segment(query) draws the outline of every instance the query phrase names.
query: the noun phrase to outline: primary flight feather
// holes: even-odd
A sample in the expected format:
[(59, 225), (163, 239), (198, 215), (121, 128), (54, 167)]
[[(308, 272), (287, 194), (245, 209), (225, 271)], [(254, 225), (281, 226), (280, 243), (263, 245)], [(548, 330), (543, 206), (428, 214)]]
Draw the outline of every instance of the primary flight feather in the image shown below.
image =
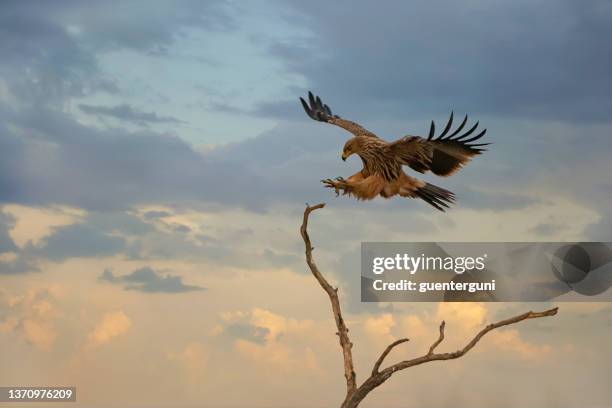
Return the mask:
[(353, 134), (353, 138), (347, 141), (341, 157), (344, 161), (353, 154), (357, 154), (363, 162), (363, 169), (347, 179), (341, 178), (322, 180), (326, 187), (333, 188), (336, 192), (355, 196), (359, 199), (368, 200), (379, 195), (388, 198), (398, 195), (403, 197), (420, 198), (442, 212), (456, 199), (452, 192), (407, 175), (401, 167), (405, 165), (420, 173), (431, 172), (440, 176), (450, 176), (470, 161), (473, 156), (481, 154), (488, 143), (475, 143), (485, 135), (487, 129), (477, 132), (478, 122), (466, 131), (467, 114), (458, 127), (452, 131), (453, 112), (441, 133), (435, 137), (435, 125), (432, 120), (428, 137), (406, 136), (393, 142), (387, 142), (358, 124), (333, 114), (329, 106), (323, 103), (320, 98), (308, 92), (308, 102), (300, 97), (301, 103), (307, 115), (314, 120), (339, 126)]

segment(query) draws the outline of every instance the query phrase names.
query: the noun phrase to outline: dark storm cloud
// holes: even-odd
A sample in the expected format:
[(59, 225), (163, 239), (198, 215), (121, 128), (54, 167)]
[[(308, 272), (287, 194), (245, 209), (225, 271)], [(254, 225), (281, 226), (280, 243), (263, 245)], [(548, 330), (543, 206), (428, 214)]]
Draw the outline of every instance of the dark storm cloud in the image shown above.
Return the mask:
[(131, 105), (125, 104), (113, 106), (100, 106), (84, 104), (80, 104), (79, 109), (84, 112), (91, 115), (104, 116), (127, 122), (129, 122), (141, 125), (160, 123), (182, 124), (187, 123), (171, 116), (161, 116), (154, 112), (146, 112), (133, 107)]
[(270, 46), (271, 52), (285, 61), (289, 70), (305, 77), (313, 90), (353, 107), (352, 113), (379, 115), (420, 114), (427, 112), (444, 112), (451, 109), (511, 117), (576, 121), (609, 121), (612, 108), (612, 48), (608, 45), (612, 34), (612, 5), (606, 0), (583, 2), (548, 0), (538, 2), (477, 1), (471, 2), (446, 0), (434, 2), (422, 1), (377, 3), (365, 1), (346, 3), (316, 0), (308, 2), (290, 2), (299, 15), (292, 22), (309, 30), (312, 34), (298, 43), (284, 40)]
[(99, 276), (99, 280), (102, 281), (122, 285), (127, 290), (135, 290), (143, 292), (157, 293), (161, 292), (166, 293), (178, 293), (205, 290), (205, 288), (197, 286), (183, 284), (181, 277), (168, 274), (164, 275), (147, 266), (145, 266), (126, 275), (117, 276), (107, 269)]

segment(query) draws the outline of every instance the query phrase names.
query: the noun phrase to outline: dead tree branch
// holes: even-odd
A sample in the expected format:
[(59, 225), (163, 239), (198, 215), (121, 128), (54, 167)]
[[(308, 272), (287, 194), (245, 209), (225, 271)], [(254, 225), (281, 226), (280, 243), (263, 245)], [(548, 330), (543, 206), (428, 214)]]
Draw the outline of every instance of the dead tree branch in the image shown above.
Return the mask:
[(442, 321), (439, 328), (439, 336), (437, 340), (430, 346), (429, 350), (428, 355), (432, 355), (435, 349), (444, 339), (444, 337), (445, 321)]
[(347, 398), (355, 392), (356, 388), (356, 377), (351, 350), (353, 345), (350, 340), (348, 334), (348, 329), (342, 316), (337, 290), (338, 289), (331, 286), (320, 272), (312, 257), (313, 248), (307, 231), (308, 219), (311, 212), (322, 208), (326, 205), (323, 203), (312, 206), (307, 205), (304, 212), (302, 225), (300, 231), (305, 244), (305, 249), (306, 261), (313, 275), (327, 294), (330, 300), (339, 338), (339, 341), (342, 349), (344, 362), (344, 369), (347, 387)]
[(394, 364), (382, 370), (380, 368), (388, 354), (397, 346), (410, 340), (406, 338), (397, 340), (387, 346), (375, 363), (370, 376), (358, 387), (357, 384), (352, 355), (352, 344), (348, 335), (348, 330), (342, 316), (337, 289), (331, 286), (320, 272), (313, 259), (312, 254), (313, 248), (307, 230), (309, 215), (315, 210), (323, 208), (326, 204), (322, 203), (312, 206), (306, 206), (300, 231), (305, 244), (306, 261), (313, 275), (330, 298), (333, 313), (343, 354), (345, 375), (347, 386), (347, 394), (340, 408), (356, 408), (360, 403), (370, 392), (390, 378), (396, 372), (411, 367), (434, 361), (449, 360), (460, 358), (469, 352), (488, 332), (501, 327), (514, 324), (525, 320), (557, 315), (558, 308), (554, 308), (540, 312), (531, 311), (503, 320), (488, 325), (475, 335), (463, 348), (453, 352), (441, 353), (436, 353), (435, 349), (441, 344), (445, 336), (445, 321), (440, 322), (439, 335), (436, 341), (430, 346), (428, 351), (425, 355)]
[(378, 371), (380, 367), (384, 360), (394, 347), (398, 346), (398, 345), (408, 341), (410, 340), (408, 338), (404, 338), (395, 341), (388, 346), (386, 348), (378, 359), (374, 365), (372, 372), (372, 375), (376, 375), (379, 371)]

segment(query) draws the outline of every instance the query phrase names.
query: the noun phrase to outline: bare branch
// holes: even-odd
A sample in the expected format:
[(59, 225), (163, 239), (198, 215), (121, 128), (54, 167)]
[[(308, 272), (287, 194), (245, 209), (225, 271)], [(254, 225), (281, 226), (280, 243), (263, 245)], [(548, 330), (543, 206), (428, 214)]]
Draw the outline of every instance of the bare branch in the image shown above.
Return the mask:
[(306, 261), (313, 275), (327, 294), (330, 300), (337, 329), (337, 333), (343, 353), (344, 365), (344, 369), (347, 386), (347, 401), (356, 389), (356, 377), (351, 349), (353, 345), (350, 340), (348, 334), (348, 329), (345, 324), (341, 311), (337, 290), (330, 285), (318, 269), (312, 257), (312, 252), (313, 248), (307, 231), (308, 221), (310, 213), (325, 206), (324, 202), (313, 206), (307, 205), (304, 211), (303, 220), (300, 231), (305, 244), (305, 249)]
[(398, 345), (409, 341), (409, 339), (407, 338), (403, 338), (395, 341), (388, 346), (386, 348), (378, 359), (374, 365), (372, 372), (372, 376), (378, 373), (380, 367), (384, 360), (394, 347), (398, 346)]
[[(527, 319), (537, 318), (556, 315), (559, 308), (554, 308), (541, 312), (534, 312), (530, 311), (514, 317), (494, 323), (490, 324), (484, 328), (463, 348), (454, 352), (446, 353), (428, 353), (427, 355), (413, 359), (400, 362), (388, 368), (392, 373), (399, 370), (418, 365), (431, 361), (455, 359), (463, 356), (477, 344), (485, 334), (497, 328), (508, 325), (514, 324)], [(440, 342), (436, 342), (432, 347), (436, 346)], [(443, 334), (443, 328), (441, 325), (441, 331)]]
[(371, 391), (382, 384), (396, 372), (411, 367), (433, 361), (456, 359), (463, 356), (477, 344), (484, 335), (493, 330), (500, 327), (517, 323), (529, 319), (551, 316), (557, 315), (558, 307), (541, 312), (534, 312), (530, 311), (520, 315), (491, 324), (482, 329), (465, 347), (454, 352), (446, 353), (434, 353), (435, 348), (441, 343), (444, 338), (444, 323), (440, 325), (440, 334), (438, 339), (430, 348), (428, 353), (423, 356), (397, 363), (377, 373), (373, 373), (365, 382), (358, 387), (350, 400), (343, 404), (343, 408), (356, 408), (366, 395)]
[(444, 339), (444, 337), (445, 321), (442, 321), (439, 328), (439, 338), (433, 343), (429, 349), (428, 354), (429, 355), (433, 354), (433, 353), (435, 349)]
[(435, 349), (441, 344), (444, 339), (445, 321), (440, 323), (438, 339), (430, 346), (427, 354), (413, 359), (402, 361), (379, 371), (382, 364), (390, 352), (397, 346), (410, 340), (406, 338), (397, 340), (387, 346), (375, 363), (370, 377), (357, 388), (352, 353), (352, 344), (348, 335), (348, 330), (341, 313), (337, 289), (330, 285), (318, 269), (312, 257), (313, 248), (307, 230), (309, 215), (314, 211), (322, 208), (326, 205), (323, 203), (312, 206), (306, 206), (300, 231), (305, 244), (306, 261), (313, 275), (327, 294), (330, 300), (335, 321), (340, 344), (343, 353), (344, 365), (344, 374), (346, 379), (347, 389), (346, 396), (340, 407), (345, 408), (356, 408), (365, 397), (374, 389), (379, 386), (392, 376), (395, 372), (432, 361), (449, 360), (459, 358), (468, 352), (489, 332), (500, 327), (517, 323), (529, 319), (551, 316), (557, 315), (558, 307), (540, 312), (534, 312), (530, 311), (523, 314), (488, 325), (475, 335), (473, 339), (462, 348), (456, 351), (447, 353), (435, 353)]

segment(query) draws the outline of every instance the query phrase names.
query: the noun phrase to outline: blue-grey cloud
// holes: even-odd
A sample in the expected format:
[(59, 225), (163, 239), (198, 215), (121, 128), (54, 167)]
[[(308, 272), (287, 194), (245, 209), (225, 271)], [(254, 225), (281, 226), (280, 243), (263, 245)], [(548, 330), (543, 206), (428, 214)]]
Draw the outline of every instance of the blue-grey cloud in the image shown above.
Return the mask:
[(0, 254), (10, 253), (11, 256), (5, 259), (0, 259), (0, 275), (9, 275), (30, 272), (35, 272), (39, 270), (33, 258), (21, 250), (15, 243), (10, 235), (10, 230), (15, 226), (15, 220), (13, 216), (7, 213), (0, 211)]
[(127, 104), (123, 104), (114, 106), (100, 106), (85, 104), (79, 104), (79, 109), (87, 114), (110, 117), (119, 120), (140, 125), (143, 125), (159, 123), (182, 124), (187, 123), (179, 119), (169, 116), (163, 116), (153, 112), (146, 112), (133, 107)]
[(171, 213), (167, 211), (163, 211), (151, 210), (152, 211), (148, 211), (142, 215), (148, 220), (152, 220), (160, 218), (167, 217), (172, 215)]
[(501, 211), (511, 209), (523, 208), (542, 202), (539, 198), (519, 193), (510, 193), (502, 191), (495, 191), (494, 189), (481, 191), (464, 185), (462, 186), (459, 199), (462, 206), (477, 209), (489, 209)]
[(3, 63), (0, 67), (0, 74), (5, 80), (10, 91), (21, 103), (39, 106), (45, 106), (55, 109), (67, 98), (90, 95), (96, 91), (117, 92), (116, 86), (99, 71), (96, 58), (70, 37), (63, 27), (46, 19), (39, 9), (34, 8), (31, 13), (19, 12), (15, 10), (14, 4), (3, 2), (0, 17), (1, 36), (0, 51)]
[(0, 211), (0, 254), (6, 252), (12, 252), (18, 249), (13, 241), (9, 233), (10, 229), (14, 226), (15, 221), (13, 217), (5, 213)]
[(34, 257), (28, 255), (20, 252), (16, 254), (15, 258), (8, 260), (0, 260), (0, 275), (10, 275), (26, 273), (35, 272), (39, 272), (40, 270), (35, 261)]
[(35, 246), (30, 243), (29, 252), (49, 259), (58, 261), (74, 257), (98, 257), (111, 256), (120, 253), (124, 248), (126, 243), (124, 238), (119, 236), (115, 236), (95, 228), (87, 224), (74, 224), (57, 228), (54, 233), (44, 240), (44, 242)]
[(189, 226), (182, 224), (173, 223), (168, 225), (173, 229), (173, 231), (180, 233), (187, 233), (191, 232), (191, 228)]
[[(44, 205), (50, 203), (63, 203), (93, 210), (121, 209), (142, 203), (173, 204), (177, 203), (237, 205), (259, 210), (284, 197), (290, 200), (297, 196), (300, 202), (323, 196), (319, 183), (309, 183), (304, 191), (304, 181), (321, 179), (325, 175), (324, 168), (340, 167), (336, 160), (331, 160), (325, 165), (324, 156), (317, 157), (307, 150), (322, 151), (326, 145), (336, 150), (335, 141), (329, 138), (329, 131), (307, 136), (293, 128), (280, 128), (261, 140), (254, 140), (205, 154), (198, 153), (180, 138), (148, 131), (130, 132), (120, 129), (94, 129), (78, 123), (64, 113), (47, 110), (32, 109), (4, 117), (14, 128), (0, 128), (0, 158), (4, 172), (0, 180), (0, 201), (32, 205)], [(318, 162), (312, 176), (302, 170), (312, 163), (289, 160), (306, 155)], [(6, 174), (19, 175), (19, 178), (4, 178)]]
[(94, 212), (89, 214), (83, 219), (73, 224), (53, 228), (49, 235), (36, 244), (28, 243), (22, 251), (23, 255), (31, 258), (40, 257), (57, 261), (62, 261), (69, 258), (80, 257), (102, 257), (120, 254), (126, 254), (130, 247), (125, 237), (136, 239), (144, 235), (155, 231), (154, 227), (142, 221), (134, 215), (124, 212), (107, 213), (103, 212)]
[(393, 116), (457, 110), (513, 117), (570, 121), (609, 121), (612, 108), (612, 51), (606, 42), (612, 35), (612, 9), (605, 0), (584, 3), (550, 0), (539, 2), (460, 2), (449, 0), (438, 2), (395, 2), (382, 4), (365, 1), (352, 2), (350, 8), (340, 2), (330, 3), (318, 0), (309, 2), (290, 2), (295, 13), (286, 13), (291, 22), (311, 33), (293, 40), (282, 39), (270, 44), (271, 54), (284, 60), (289, 70), (306, 78), (312, 88), (346, 106), (354, 105), (350, 113)]
[[(2, 3), (3, 14), (12, 19), (22, 16), (40, 17), (59, 27), (73, 27), (78, 33), (79, 38), (90, 47), (99, 50), (126, 49), (152, 53), (162, 53), (184, 34), (184, 30), (190, 28), (214, 30), (224, 30), (233, 26), (232, 9), (224, 0), (188, 0), (175, 5), (164, 1), (134, 1), (126, 3), (116, 0), (94, 4), (86, 4), (72, 0), (62, 0), (51, 3), (43, 1), (24, 2), (7, 0)], [(37, 31), (37, 26), (26, 26), (24, 31)]]
[(155, 293), (159, 292), (168, 293), (178, 293), (205, 290), (205, 288), (197, 286), (184, 284), (181, 277), (168, 274), (164, 275), (147, 266), (145, 266), (126, 275), (115, 276), (112, 271), (107, 269), (99, 276), (99, 280), (105, 282), (122, 285), (127, 290), (135, 290), (143, 292), (148, 292)]
[[(284, 42), (271, 44), (271, 57), (281, 60), (285, 69), (303, 76), (341, 114), (372, 126), (372, 130), (389, 139), (400, 136), (398, 122), (420, 123), (406, 132), (425, 134), (428, 118), (445, 116), (451, 107), (477, 115), (489, 129), (492, 148), (451, 179), (425, 178), (456, 192), (464, 207), (522, 208), (538, 201), (529, 192), (539, 174), (570, 168), (588, 168), (588, 162), (610, 153), (609, 126), (596, 127), (589, 121), (604, 121), (610, 105), (609, 57), (609, 49), (604, 42), (609, 29), (603, 23), (610, 10), (599, 0), (579, 9), (567, 2), (487, 5), (448, 2), (442, 9), (425, 2), (395, 5), (394, 10), (359, 2), (349, 9), (333, 4), (290, 4), (298, 13), (281, 14), (310, 32), (309, 41), (282, 38)], [(100, 214), (152, 203), (213, 208), (239, 206), (254, 211), (266, 211), (279, 202), (293, 204), (329, 199), (333, 196), (317, 182), (322, 178), (351, 174), (359, 169), (357, 161), (339, 162), (339, 150), (347, 136), (341, 130), (306, 120), (296, 100), (266, 101), (248, 112), (284, 119), (275, 129), (202, 154), (178, 137), (147, 130), (133, 133), (122, 128), (95, 128), (84, 125), (61, 108), (76, 98), (102, 92), (119, 92), (99, 68), (95, 53), (119, 48), (163, 54), (187, 27), (208, 27), (217, 14), (225, 29), (232, 25), (222, 3), (210, 2), (169, 7), (156, 2), (141, 13), (127, 12), (118, 20), (110, 12), (69, 2), (44, 3), (5, 2), (3, 6), (0, 74), (18, 103), (0, 104), (0, 202), (31, 205), (68, 204)], [(586, 200), (593, 195), (591, 183), (568, 183), (561, 189), (605, 215), (610, 211)], [(194, 249), (188, 241), (173, 237), (171, 245), (165, 247), (166, 238), (157, 240), (160, 254), (171, 256)], [(385, 208), (415, 212), (427, 210), (422, 203), (397, 200)], [(133, 257), (145, 256), (137, 243), (127, 250)], [(358, 205), (344, 198), (333, 201), (337, 207)], [(103, 237), (115, 238), (111, 231), (92, 226)], [(567, 24), (534, 24), (552, 17)], [(478, 15), (480, 24), (467, 24), (469, 15)], [(368, 23), (375, 20), (387, 22), (375, 29)], [(563, 125), (537, 120), (564, 119)], [(598, 187), (599, 202), (609, 202)], [(58, 244), (56, 252), (68, 254), (67, 249)], [(78, 35), (69, 33), (69, 26), (80, 30)], [(378, 208), (378, 202), (363, 204)], [(93, 235), (85, 228), (78, 233)], [(170, 117), (159, 111), (156, 117)]]

